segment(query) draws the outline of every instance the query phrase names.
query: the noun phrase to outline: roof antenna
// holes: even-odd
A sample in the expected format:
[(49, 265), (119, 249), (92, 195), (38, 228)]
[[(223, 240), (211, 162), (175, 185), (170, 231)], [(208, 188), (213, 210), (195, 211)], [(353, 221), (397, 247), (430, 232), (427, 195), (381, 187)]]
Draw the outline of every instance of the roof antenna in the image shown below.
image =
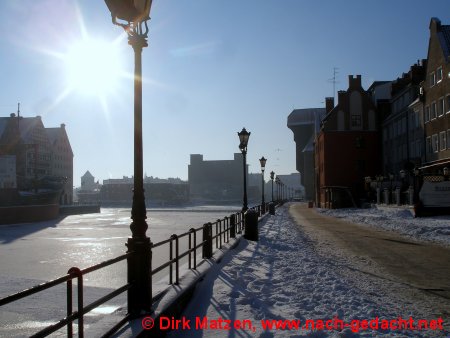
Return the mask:
[(17, 116), (17, 122), (19, 130), (20, 130), (20, 102), (18, 103)]
[(333, 77), (330, 79), (328, 79), (328, 82), (333, 83), (333, 99), (335, 102), (335, 91), (336, 93), (335, 89), (336, 83), (338, 83), (337, 79), (336, 81), (336, 76), (338, 73), (338, 71), (336, 71), (340, 68), (336, 67), (333, 67)]

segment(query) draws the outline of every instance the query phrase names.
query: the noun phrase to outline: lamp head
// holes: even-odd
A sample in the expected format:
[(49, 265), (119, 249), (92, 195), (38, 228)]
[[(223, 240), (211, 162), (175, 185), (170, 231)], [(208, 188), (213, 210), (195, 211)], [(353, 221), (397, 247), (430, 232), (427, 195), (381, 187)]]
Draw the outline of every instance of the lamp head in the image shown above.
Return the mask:
[(249, 137), (251, 133), (249, 131), (248, 133), (244, 127), (241, 132), (238, 132), (239, 139), (240, 141), (239, 148), (241, 151), (246, 150), (248, 143)]
[(265, 168), (265, 167), (267, 159), (266, 160), (263, 156), (261, 159), (259, 159), (261, 167), (261, 168), (264, 172)]
[(127, 22), (129, 26), (131, 23), (136, 24), (144, 22), (150, 19), (150, 11), (152, 3), (152, 0), (104, 0), (107, 6), (111, 13), (112, 18), (114, 23), (116, 23), (118, 19)]

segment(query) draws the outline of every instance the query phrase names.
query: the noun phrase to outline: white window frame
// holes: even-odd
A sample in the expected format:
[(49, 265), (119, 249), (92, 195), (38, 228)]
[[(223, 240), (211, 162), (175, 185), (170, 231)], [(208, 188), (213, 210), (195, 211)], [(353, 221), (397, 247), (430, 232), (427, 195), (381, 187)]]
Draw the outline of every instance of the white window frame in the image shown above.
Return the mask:
[(431, 88), (436, 85), (436, 76), (435, 72), (431, 72), (429, 76), (430, 88)]
[(430, 112), (431, 120), (433, 120), (437, 118), (436, 103), (434, 100), (431, 104), (430, 108)]
[(437, 153), (439, 150), (439, 143), (438, 134), (433, 134), (432, 137), (432, 151), (433, 153)]
[(445, 99), (447, 107), (446, 113), (449, 114), (450, 112), (450, 94), (446, 96), (446, 101)]
[(431, 120), (430, 117), (431, 117), (430, 112), (430, 107), (428, 104), (425, 108), (425, 120), (424, 122), (426, 123), (430, 121)]
[(446, 146), (447, 146), (446, 135), (446, 131), (443, 131), (439, 133), (439, 137), (440, 151), (443, 151), (447, 149)]
[(437, 68), (436, 73), (436, 83), (438, 83), (442, 81), (443, 77), (443, 71), (442, 66), (441, 66)]
[(442, 97), (438, 99), (437, 108), (437, 114), (439, 118), (445, 114), (445, 110), (444, 97)]
[(448, 129), (447, 132), (447, 149), (450, 149), (450, 129)]

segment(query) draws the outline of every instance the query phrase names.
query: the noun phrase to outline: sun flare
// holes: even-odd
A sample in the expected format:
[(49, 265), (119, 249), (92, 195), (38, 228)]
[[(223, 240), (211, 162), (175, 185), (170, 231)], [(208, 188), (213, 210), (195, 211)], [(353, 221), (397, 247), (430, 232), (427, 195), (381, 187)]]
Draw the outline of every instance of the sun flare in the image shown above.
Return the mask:
[(67, 76), (68, 86), (72, 92), (74, 90), (89, 95), (97, 95), (104, 96), (108, 94), (113, 94), (117, 89), (122, 75), (120, 55), (118, 48), (115, 44), (89, 38), (81, 40), (70, 46), (64, 58), (67, 72)]

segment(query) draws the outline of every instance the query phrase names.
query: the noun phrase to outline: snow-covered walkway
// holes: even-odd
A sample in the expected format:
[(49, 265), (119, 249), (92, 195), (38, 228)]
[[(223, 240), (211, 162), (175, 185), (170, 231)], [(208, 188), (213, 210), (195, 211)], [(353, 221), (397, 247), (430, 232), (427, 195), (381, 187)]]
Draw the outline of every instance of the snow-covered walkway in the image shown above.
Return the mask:
[[(185, 326), (171, 332), (170, 337), (376, 337), (443, 337), (449, 334), (448, 331), (430, 329), (418, 331), (389, 329), (409, 325), (411, 316), (415, 326), (420, 318), (426, 320), (428, 325), (438, 328), (442, 323), (438, 316), (417, 312), (415, 307), (409, 307), (405, 304), (399, 304), (382, 290), (361, 287), (352, 274), (348, 275), (332, 258), (321, 256), (316, 249), (312, 240), (305, 235), (289, 216), (288, 207), (278, 208), (275, 216), (268, 216), (260, 222), (260, 235), (259, 242), (251, 242), (242, 238), (238, 246), (225, 256), (223, 260), (212, 269), (197, 287), (194, 296), (182, 316)], [(448, 322), (448, 317), (442, 320)]]

